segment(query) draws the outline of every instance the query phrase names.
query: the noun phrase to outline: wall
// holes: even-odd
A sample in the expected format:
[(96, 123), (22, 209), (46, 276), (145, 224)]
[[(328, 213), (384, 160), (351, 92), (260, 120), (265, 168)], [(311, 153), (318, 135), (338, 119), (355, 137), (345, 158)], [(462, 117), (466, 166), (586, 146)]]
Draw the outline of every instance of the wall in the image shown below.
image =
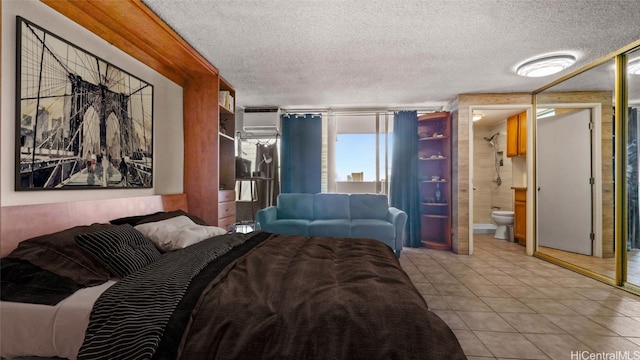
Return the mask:
[[(488, 224), (493, 223), (491, 219), (491, 213), (494, 207), (504, 211), (512, 211), (513, 207), (512, 172), (512, 159), (506, 156), (506, 120), (492, 126), (474, 126), (473, 137), (473, 142), (474, 146), (473, 151), (473, 184), (474, 188), (473, 195), (473, 222), (476, 224)], [(502, 152), (503, 166), (498, 167), (499, 175), (502, 181), (500, 185), (494, 182), (496, 178), (496, 173), (494, 161), (494, 148), (483, 138), (491, 136), (496, 133), (500, 133), (497, 138), (498, 149)]]
[[(118, 198), (183, 192), (184, 145), (183, 132), (183, 91), (181, 87), (65, 17), (40, 2), (32, 0), (2, 1), (2, 65), (0, 129), (0, 206), (85, 200), (88, 196), (95, 199)], [(14, 192), (15, 120), (15, 95), (16, 21), (17, 14), (53, 33), (136, 76), (154, 85), (154, 185), (153, 189), (46, 191)]]

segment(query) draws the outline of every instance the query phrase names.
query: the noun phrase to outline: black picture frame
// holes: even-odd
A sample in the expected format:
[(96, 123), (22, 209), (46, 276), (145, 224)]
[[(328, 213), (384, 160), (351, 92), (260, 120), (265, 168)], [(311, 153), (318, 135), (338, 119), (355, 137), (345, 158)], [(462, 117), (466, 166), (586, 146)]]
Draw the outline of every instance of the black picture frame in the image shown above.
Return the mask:
[(15, 191), (45, 190), (153, 188), (153, 85), (131, 74), (21, 17), (17, 16), (16, 106)]

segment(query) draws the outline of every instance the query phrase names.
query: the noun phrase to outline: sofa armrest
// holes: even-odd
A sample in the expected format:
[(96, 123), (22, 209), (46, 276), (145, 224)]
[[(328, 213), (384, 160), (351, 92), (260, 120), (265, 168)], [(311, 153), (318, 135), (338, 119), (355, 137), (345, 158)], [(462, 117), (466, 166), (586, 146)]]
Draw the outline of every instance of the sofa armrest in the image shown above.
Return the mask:
[(256, 221), (259, 223), (262, 230), (266, 230), (267, 225), (277, 220), (277, 210), (276, 206), (270, 206), (265, 208), (258, 210), (256, 214)]
[(399, 257), (403, 247), (404, 236), (405, 232), (405, 227), (407, 220), (407, 214), (403, 211), (394, 207), (389, 207), (388, 221), (394, 225), (396, 234), (395, 241), (395, 251), (397, 256)]

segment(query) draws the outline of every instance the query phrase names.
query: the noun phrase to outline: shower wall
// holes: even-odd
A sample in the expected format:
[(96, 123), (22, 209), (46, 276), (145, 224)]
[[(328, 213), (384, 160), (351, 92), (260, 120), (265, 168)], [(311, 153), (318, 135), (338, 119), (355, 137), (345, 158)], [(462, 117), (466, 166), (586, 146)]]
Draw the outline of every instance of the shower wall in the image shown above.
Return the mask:
[[(491, 224), (491, 213), (494, 209), (513, 211), (512, 166), (511, 158), (506, 157), (506, 120), (492, 126), (474, 126), (473, 133), (473, 185), (475, 190), (473, 192), (473, 222), (476, 224)], [(497, 178), (494, 162), (495, 149), (483, 138), (488, 137), (496, 133), (500, 134), (496, 136), (498, 150), (503, 154), (498, 154), (498, 158), (503, 160), (503, 166), (498, 167), (499, 174), (502, 181), (501, 185), (498, 185), (492, 181)]]

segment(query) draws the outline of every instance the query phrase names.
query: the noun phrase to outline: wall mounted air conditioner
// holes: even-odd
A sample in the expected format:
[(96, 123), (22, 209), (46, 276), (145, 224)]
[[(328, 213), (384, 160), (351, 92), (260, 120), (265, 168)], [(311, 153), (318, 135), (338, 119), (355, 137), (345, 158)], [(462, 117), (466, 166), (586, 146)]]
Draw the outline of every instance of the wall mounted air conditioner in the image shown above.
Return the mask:
[(277, 107), (259, 107), (254, 108), (245, 108), (241, 120), (242, 122), (240, 138), (266, 138), (275, 137), (280, 134), (281, 114), (281, 109)]

